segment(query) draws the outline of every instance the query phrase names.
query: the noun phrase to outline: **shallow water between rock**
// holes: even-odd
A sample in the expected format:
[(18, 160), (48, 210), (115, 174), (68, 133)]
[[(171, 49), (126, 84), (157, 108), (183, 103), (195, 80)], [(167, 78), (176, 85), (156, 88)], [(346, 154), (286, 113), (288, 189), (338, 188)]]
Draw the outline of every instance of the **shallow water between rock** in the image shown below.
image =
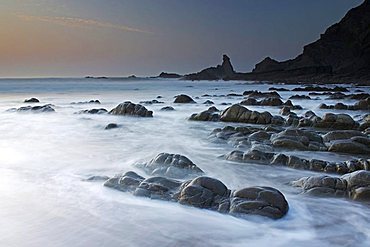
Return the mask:
[[(240, 94), (247, 90), (267, 91), (272, 86), (292, 89), (298, 85), (276, 85), (244, 83), (232, 81), (198, 82), (153, 79), (140, 81), (75, 79), (1, 79), (0, 87), (0, 246), (211, 246), (370, 246), (370, 206), (341, 198), (326, 198), (300, 194), (300, 190), (290, 185), (291, 181), (318, 173), (281, 167), (231, 162), (219, 157), (234, 149), (230, 144), (214, 142), (208, 138), (213, 129), (228, 125), (239, 126), (244, 124), (213, 122), (196, 122), (186, 120), (194, 113), (206, 110), (209, 106), (202, 103), (210, 99), (219, 110), (229, 107), (221, 103), (238, 103), (244, 99), (239, 96), (223, 96), (231, 93)], [(110, 176), (131, 170), (144, 175), (134, 164), (148, 161), (163, 152), (185, 155), (209, 176), (217, 178), (230, 188), (239, 189), (250, 186), (270, 186), (278, 189), (285, 195), (290, 209), (286, 216), (278, 220), (255, 216), (240, 218), (169, 202), (152, 200), (113, 190), (102, 186), (101, 182), (87, 182), (83, 180), (93, 175)], [(74, 114), (82, 110), (97, 108), (111, 109), (125, 101), (139, 102), (152, 100), (161, 95), (163, 104), (144, 105), (153, 112), (153, 118), (141, 118), (103, 114)], [(326, 112), (347, 113), (357, 120), (366, 113), (362, 111), (330, 110), (319, 109), (320, 103), (335, 104), (339, 100), (326, 100), (324, 95), (315, 100), (299, 99), (291, 101), (304, 109), (294, 111), (299, 115), (310, 109), (320, 116)], [(6, 110), (30, 105), (23, 100), (34, 97), (40, 100), (40, 105), (52, 104), (55, 112), (34, 113), (12, 112)], [(303, 157), (316, 158), (331, 161), (344, 161), (358, 156), (324, 152), (290, 151), (285, 152)], [(174, 95), (187, 94), (198, 103), (192, 104), (174, 104)], [(278, 116), (280, 107), (248, 106), (250, 110), (267, 111)], [(70, 104), (74, 102), (85, 102), (96, 98), (102, 103), (97, 106), (86, 104)], [(298, 92), (279, 92), (284, 101)], [(104, 128), (110, 123), (116, 123), (120, 127), (108, 130)], [(172, 106), (176, 111), (159, 111), (165, 106)], [(348, 104), (354, 104), (355, 100), (345, 99), (339, 101)], [(370, 87), (360, 88), (369, 93)], [(302, 96), (310, 92), (300, 92)], [(205, 93), (212, 96), (202, 97)], [(352, 93), (358, 88), (352, 87)]]

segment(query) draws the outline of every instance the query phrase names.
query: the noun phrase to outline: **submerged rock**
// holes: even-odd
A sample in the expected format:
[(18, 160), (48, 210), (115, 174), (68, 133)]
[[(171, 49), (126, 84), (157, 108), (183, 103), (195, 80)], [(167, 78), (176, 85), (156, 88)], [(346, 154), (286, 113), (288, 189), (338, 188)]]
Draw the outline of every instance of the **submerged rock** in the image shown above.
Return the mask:
[(31, 98), (30, 99), (26, 99), (25, 98), (24, 103), (39, 103), (40, 101), (36, 98)]
[(154, 100), (146, 101), (141, 101), (138, 103), (143, 104), (151, 105), (154, 104), (163, 104), (164, 102), (159, 101), (155, 99)]
[(353, 105), (346, 105), (342, 103), (338, 103), (334, 105), (328, 105), (324, 104), (324, 103), (319, 106), (320, 109), (326, 109), (345, 110), (352, 110), (357, 111), (361, 110), (363, 111), (370, 110), (370, 97), (363, 99), (359, 101)]
[(116, 115), (125, 115), (141, 117), (153, 117), (153, 112), (148, 110), (143, 106), (139, 104), (135, 104), (129, 101), (127, 101), (125, 102), (120, 104), (109, 112), (109, 114)]
[(109, 123), (105, 128), (105, 130), (114, 129), (119, 127), (119, 125), (115, 123)]
[(192, 116), (188, 119), (190, 120), (197, 121), (219, 121), (220, 117), (219, 112), (218, 114), (219, 110), (215, 107), (211, 107), (205, 111), (202, 112), (197, 114), (196, 113), (191, 115)]
[(175, 96), (174, 104), (175, 103), (196, 103), (191, 97), (187, 95), (181, 94), (182, 95)]
[(128, 172), (122, 175), (118, 175), (106, 181), (104, 186), (131, 193), (136, 196), (149, 197), (147, 198), (178, 202), (185, 205), (212, 210), (239, 217), (245, 217), (248, 215), (259, 215), (268, 217), (274, 219), (282, 218), (289, 211), (289, 206), (283, 194), (276, 189), (269, 187), (251, 187), (233, 191), (229, 190), (222, 182), (214, 178), (202, 176), (184, 182), (164, 177), (157, 177), (145, 178), (133, 172)]
[(98, 109), (94, 109), (82, 110), (77, 113), (79, 114), (104, 114), (109, 112), (106, 109), (102, 108)]
[(235, 150), (224, 155), (224, 159), (231, 161), (246, 163), (258, 164), (265, 165), (271, 165), (284, 166), (297, 169), (312, 170), (312, 171), (332, 173), (343, 174), (349, 173), (354, 171), (363, 170), (370, 170), (370, 159), (356, 159), (343, 162), (339, 162), (335, 163), (316, 159), (306, 159), (302, 158), (292, 155), (287, 155), (280, 153), (269, 152), (263, 151), (256, 149), (250, 149), (245, 152), (239, 150)]
[(54, 108), (49, 104), (41, 106), (29, 106), (21, 107), (17, 109), (15, 109), (19, 112), (28, 112), (26, 111), (35, 112), (55, 112)]
[(160, 153), (154, 158), (148, 162), (143, 164), (136, 165), (141, 168), (150, 175), (166, 176), (172, 178), (177, 178), (181, 179), (190, 176), (195, 176), (205, 173), (201, 169), (196, 166), (193, 162), (186, 157), (178, 154)]
[(96, 99), (96, 100), (85, 101), (81, 102), (73, 102), (70, 104), (101, 104), (101, 102), (100, 101)]
[(263, 92), (255, 90), (250, 90), (252, 91), (244, 91), (243, 94), (245, 96), (247, 96), (251, 98), (281, 98), (281, 96), (276, 92), (275, 91), (271, 92)]
[(311, 97), (306, 95), (301, 95), (295, 94), (297, 95), (293, 95), (288, 98), (290, 99), (305, 100), (311, 100)]
[(172, 107), (170, 106), (167, 106), (163, 107), (159, 110), (164, 111), (174, 111), (176, 110)]

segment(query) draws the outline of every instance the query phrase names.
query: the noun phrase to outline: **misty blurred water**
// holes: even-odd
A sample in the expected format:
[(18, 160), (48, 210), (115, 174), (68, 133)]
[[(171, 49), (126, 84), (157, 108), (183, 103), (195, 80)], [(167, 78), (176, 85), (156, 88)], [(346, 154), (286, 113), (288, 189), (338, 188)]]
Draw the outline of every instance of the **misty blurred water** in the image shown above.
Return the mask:
[[(209, 108), (202, 103), (208, 99), (213, 101), (220, 110), (227, 108), (220, 103), (238, 103), (243, 97), (200, 97), (204, 94), (223, 95), (231, 93), (241, 93), (246, 90), (266, 90), (273, 85), (262, 84), (258, 85), (235, 82), (195, 82), (157, 79), (149, 80), (41, 79), (2, 79), (0, 83), (0, 246), (212, 246), (370, 246), (370, 208), (362, 204), (342, 199), (312, 197), (299, 194), (299, 190), (291, 187), (288, 183), (298, 178), (316, 173), (285, 168), (228, 162), (218, 157), (233, 149), (229, 145), (212, 143), (207, 137), (215, 127), (224, 127), (224, 123), (186, 121), (190, 114)], [(160, 152), (178, 153), (188, 157), (210, 176), (220, 179), (230, 188), (237, 189), (254, 185), (275, 187), (284, 193), (290, 205), (290, 211), (283, 219), (275, 221), (261, 217), (241, 219), (205, 210), (188, 207), (173, 203), (140, 198), (104, 187), (100, 182), (86, 182), (82, 180), (92, 175), (111, 175), (131, 170), (146, 175), (132, 165), (137, 162), (148, 161)], [(129, 100), (135, 103), (154, 99), (160, 95), (165, 103), (146, 106), (154, 112), (154, 117), (147, 119), (106, 115), (73, 114), (83, 109), (102, 108), (111, 109), (120, 103)], [(9, 112), (8, 109), (28, 105), (22, 100), (36, 96), (44, 104), (54, 104), (55, 113), (27, 113)], [(291, 100), (305, 108), (299, 114), (311, 109), (320, 116), (325, 112), (317, 108), (325, 97), (315, 100)], [(173, 104), (173, 96), (184, 93), (196, 98), (197, 104)], [(350, 157), (324, 153), (319, 156), (328, 160), (342, 160)], [(86, 101), (99, 98), (101, 105), (78, 105), (70, 102)], [(265, 110), (277, 115), (280, 109), (272, 107), (247, 107), (258, 110)], [(121, 124), (121, 128), (109, 130), (103, 128), (110, 122)], [(169, 104), (177, 110), (172, 112), (164, 112), (159, 109)], [(279, 92), (285, 101), (294, 92)], [(363, 112), (347, 112), (358, 120)], [(300, 154), (315, 158), (318, 153), (300, 152)], [(324, 100), (328, 105), (337, 101)], [(344, 103), (355, 103), (345, 99)], [(294, 88), (292, 84), (285, 88)], [(368, 92), (370, 88), (362, 88)]]

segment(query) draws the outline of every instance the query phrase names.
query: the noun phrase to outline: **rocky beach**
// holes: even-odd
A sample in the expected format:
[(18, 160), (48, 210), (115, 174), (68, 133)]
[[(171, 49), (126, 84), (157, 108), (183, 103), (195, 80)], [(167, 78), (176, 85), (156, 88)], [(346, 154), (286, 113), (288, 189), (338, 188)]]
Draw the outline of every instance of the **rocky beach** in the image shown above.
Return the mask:
[(131, 0), (119, 1), (16, 1), (4, 0), (1, 7), (0, 84), (0, 247), (40, 247), (163, 246), (258, 247), (317, 246), (370, 247), (370, 0), (305, 1), (135, 1)]
[[(229, 81), (212, 81), (196, 82), (173, 79), (129, 80), (109, 80), (99, 83), (92, 79), (4, 80), (0, 80), (1, 160), (1, 244), (7, 246), (26, 246), (25, 242), (16, 242), (11, 234), (22, 234), (29, 247), (47, 244), (83, 246), (109, 243), (134, 246), (153, 245), (202, 246), (202, 239), (207, 238), (207, 246), (239, 246), (247, 242), (261, 247), (274, 238), (274, 246), (293, 244), (301, 246), (323, 245), (328, 246), (367, 246), (369, 240), (370, 186), (369, 87), (350, 85), (292, 85)], [(86, 239), (76, 244), (76, 239)]]

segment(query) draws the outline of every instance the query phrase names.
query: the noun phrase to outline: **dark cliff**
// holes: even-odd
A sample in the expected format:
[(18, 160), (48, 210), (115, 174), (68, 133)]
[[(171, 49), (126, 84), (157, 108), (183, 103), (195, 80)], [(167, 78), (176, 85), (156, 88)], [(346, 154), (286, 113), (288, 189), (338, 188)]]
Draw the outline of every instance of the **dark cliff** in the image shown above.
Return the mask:
[(209, 68), (197, 73), (187, 75), (183, 78), (191, 80), (215, 80), (219, 79), (230, 80), (251, 80), (288, 81), (327, 82), (361, 82), (366, 84), (370, 84), (370, 0), (365, 0), (361, 5), (348, 11), (341, 21), (331, 26), (322, 34), (318, 40), (305, 46), (302, 53), (295, 58), (290, 60), (279, 62), (268, 57), (256, 65), (252, 72), (248, 73), (236, 73), (233, 69), (229, 58), (224, 56), (224, 60), (223, 64), (216, 67)]

